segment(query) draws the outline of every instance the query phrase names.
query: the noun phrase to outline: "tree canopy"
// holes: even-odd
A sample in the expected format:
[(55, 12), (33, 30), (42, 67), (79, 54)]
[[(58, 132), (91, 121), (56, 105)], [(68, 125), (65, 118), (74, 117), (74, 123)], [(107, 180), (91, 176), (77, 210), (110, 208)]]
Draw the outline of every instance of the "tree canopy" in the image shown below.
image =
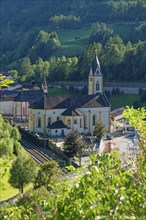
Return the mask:
[(19, 155), (15, 161), (13, 162), (12, 167), (10, 170), (10, 179), (9, 181), (11, 185), (15, 188), (19, 189), (20, 193), (23, 193), (24, 186), (25, 186), (33, 181), (37, 173), (37, 168), (36, 164), (33, 160), (32, 158), (25, 156)]
[(34, 182), (34, 188), (36, 189), (43, 186), (47, 188), (45, 189), (51, 189), (51, 185), (52, 185), (56, 184), (59, 180), (61, 176), (62, 172), (60, 168), (59, 167), (58, 163), (55, 161), (51, 161), (47, 163), (44, 163), (39, 170)]
[(67, 137), (66, 137), (64, 145), (64, 153), (69, 157), (73, 157), (77, 155), (77, 152), (78, 154), (81, 150), (83, 146), (83, 142), (81, 138), (81, 135), (76, 131), (71, 132)]
[(103, 125), (101, 121), (98, 121), (95, 126), (95, 128), (93, 134), (93, 136), (94, 134), (99, 142), (104, 136), (106, 132), (105, 126)]

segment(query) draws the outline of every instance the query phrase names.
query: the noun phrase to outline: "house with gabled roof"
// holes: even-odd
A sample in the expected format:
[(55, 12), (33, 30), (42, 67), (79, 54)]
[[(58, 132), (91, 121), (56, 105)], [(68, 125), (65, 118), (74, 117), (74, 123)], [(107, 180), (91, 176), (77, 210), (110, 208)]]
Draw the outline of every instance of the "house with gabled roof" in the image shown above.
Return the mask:
[(24, 121), (28, 121), (28, 106), (32, 104), (34, 102), (41, 97), (43, 97), (43, 93), (44, 94), (42, 89), (38, 89), (40, 90), (19, 90), (1, 90), (0, 93), (0, 112), (5, 115), (9, 115), (13, 116), (15, 120)]
[(36, 101), (41, 97), (43, 97), (43, 90), (39, 89), (41, 90), (21, 90), (15, 98), (13, 102), (13, 114), (14, 118), (19, 120), (22, 121), (22, 120), (27, 121), (29, 117), (28, 114), (28, 109), (29, 105), (33, 104), (32, 103)]
[(18, 94), (20, 92), (16, 90), (0, 90), (0, 113), (4, 114), (5, 115), (9, 115), (13, 116), (14, 110), (13, 106), (14, 104), (14, 100)]
[(45, 133), (50, 136), (63, 136), (68, 134), (72, 131), (76, 130), (81, 133), (89, 133), (93, 134), (94, 129), (97, 122), (99, 119), (105, 126), (107, 131), (111, 130), (110, 129), (110, 112), (111, 106), (106, 96), (103, 91), (103, 75), (101, 72), (99, 61), (97, 55), (96, 55), (91, 65), (90, 71), (88, 77), (88, 94), (83, 95), (61, 96), (50, 96), (47, 91), (47, 87), (46, 82), (43, 87), (44, 89), (44, 95), (39, 99), (33, 103), (29, 107), (29, 130), (33, 132)]

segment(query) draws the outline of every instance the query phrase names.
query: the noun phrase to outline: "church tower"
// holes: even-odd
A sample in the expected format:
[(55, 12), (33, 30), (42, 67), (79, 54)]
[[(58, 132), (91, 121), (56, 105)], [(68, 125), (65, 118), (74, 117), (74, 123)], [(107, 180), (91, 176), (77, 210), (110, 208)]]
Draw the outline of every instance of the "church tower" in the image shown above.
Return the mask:
[(45, 95), (46, 94), (48, 93), (48, 88), (47, 83), (45, 77), (42, 84), (42, 89)]
[(94, 59), (90, 68), (90, 71), (88, 77), (88, 95), (92, 95), (98, 93), (103, 94), (103, 76), (101, 72), (100, 64), (98, 59), (97, 54), (96, 54)]

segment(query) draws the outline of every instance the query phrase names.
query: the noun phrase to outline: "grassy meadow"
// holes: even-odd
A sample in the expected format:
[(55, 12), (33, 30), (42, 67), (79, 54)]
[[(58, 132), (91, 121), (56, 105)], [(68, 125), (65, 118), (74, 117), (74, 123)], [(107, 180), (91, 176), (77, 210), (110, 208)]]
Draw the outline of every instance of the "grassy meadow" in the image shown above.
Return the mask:
[[(58, 57), (63, 55), (68, 57), (75, 56), (79, 56), (84, 50), (88, 44), (89, 34), (90, 36), (91, 29), (89, 26), (88, 28), (74, 29), (70, 29), (58, 30), (56, 31), (58, 35), (60, 41), (62, 45), (60, 49), (57, 50), (54, 54), (54, 55)], [(135, 24), (125, 23), (114, 23), (108, 25), (113, 29), (114, 33), (119, 35), (124, 39), (125, 39), (127, 35), (131, 37), (135, 27)]]
[(5, 177), (1, 179), (1, 183), (5, 184), (4, 185), (3, 190), (0, 190), (0, 202), (6, 200), (15, 196), (19, 193), (19, 190), (14, 188), (10, 185), (8, 181), (9, 179), (9, 175), (6, 175)]
[[(10, 174), (8, 173), (3, 177), (5, 178), (1, 178), (0, 182), (4, 185), (2, 190), (0, 187), (0, 202), (7, 200), (19, 194), (19, 190), (12, 187), (9, 182), (9, 178)], [(24, 192), (25, 192), (30, 189), (32, 188), (32, 184), (30, 184), (25, 187), (24, 188)]]
[(72, 29), (58, 30), (57, 33), (59, 37), (59, 39), (62, 45), (61, 48), (56, 51), (54, 55), (59, 57), (60, 56), (70, 56), (68, 57), (74, 56), (78, 56), (83, 52), (85, 48), (88, 44), (88, 40), (90, 32), (90, 28), (85, 28), (81, 29)]
[(136, 101), (140, 103), (140, 107), (144, 107), (145, 106), (146, 108), (146, 102), (142, 103), (140, 101), (140, 96), (135, 94), (125, 94), (123, 95), (116, 95), (109, 97), (109, 100), (113, 109), (127, 106), (131, 106), (130, 107), (134, 105), (132, 104)]

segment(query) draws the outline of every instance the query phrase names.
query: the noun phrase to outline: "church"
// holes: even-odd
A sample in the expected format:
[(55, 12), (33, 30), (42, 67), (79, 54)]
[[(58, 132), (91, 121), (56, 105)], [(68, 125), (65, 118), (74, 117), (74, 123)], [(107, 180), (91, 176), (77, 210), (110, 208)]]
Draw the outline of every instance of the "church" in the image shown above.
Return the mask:
[(101, 71), (100, 64), (97, 55), (96, 55), (91, 65), (90, 70), (88, 77), (88, 94), (82, 95), (60, 96), (49, 96), (47, 89), (48, 88), (46, 84), (43, 85), (44, 95), (39, 98), (38, 100), (29, 106), (29, 130), (33, 132), (41, 133), (45, 134), (50, 137), (55, 137), (66, 136), (72, 131), (76, 130), (80, 133), (89, 134), (93, 134), (97, 121), (101, 121), (105, 126), (108, 133), (110, 129), (110, 114), (111, 106), (104, 92), (103, 85), (103, 75)]

